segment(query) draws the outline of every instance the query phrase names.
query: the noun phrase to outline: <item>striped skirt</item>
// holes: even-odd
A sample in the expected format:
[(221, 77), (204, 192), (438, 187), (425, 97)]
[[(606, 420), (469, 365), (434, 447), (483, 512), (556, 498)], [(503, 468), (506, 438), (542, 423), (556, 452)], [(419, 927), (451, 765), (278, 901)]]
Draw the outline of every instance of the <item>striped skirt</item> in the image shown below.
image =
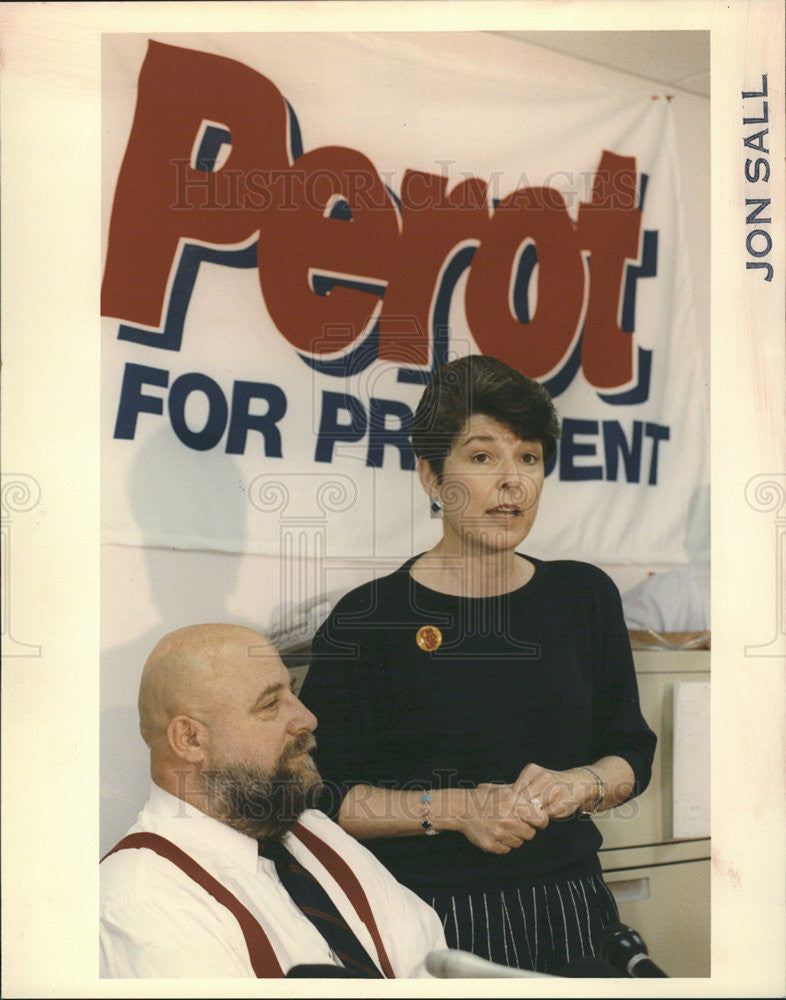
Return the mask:
[(442, 920), (448, 947), (470, 952), (498, 964), (555, 975), (571, 961), (594, 954), (592, 939), (606, 925), (619, 919), (618, 910), (613, 896), (600, 875), (589, 875), (564, 881), (525, 888), (479, 892), (424, 891), (420, 894), (437, 912)]

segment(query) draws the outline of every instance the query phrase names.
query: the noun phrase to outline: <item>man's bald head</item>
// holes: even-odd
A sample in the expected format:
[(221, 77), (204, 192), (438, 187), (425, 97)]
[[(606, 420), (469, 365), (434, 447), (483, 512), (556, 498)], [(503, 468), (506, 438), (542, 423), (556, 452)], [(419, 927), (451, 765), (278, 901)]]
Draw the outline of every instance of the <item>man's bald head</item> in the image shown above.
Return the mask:
[(224, 688), (232, 683), (233, 672), (240, 669), (249, 657), (279, 657), (272, 644), (258, 632), (242, 626), (217, 623), (188, 626), (167, 634), (157, 644), (146, 661), (141, 678), (138, 703), (140, 730), (143, 739), (151, 748), (165, 737), (170, 720), (180, 714), (202, 719), (210, 717), (218, 705)]
[(310, 753), (314, 746), (315, 717), (294, 694), (289, 675), (274, 646), (257, 631), (236, 625), (206, 624), (182, 628), (165, 636), (153, 649), (143, 669), (139, 695), (140, 732), (151, 751), (151, 775), (155, 783), (217, 819), (255, 837), (281, 837), (303, 809), (315, 802), (322, 784)]

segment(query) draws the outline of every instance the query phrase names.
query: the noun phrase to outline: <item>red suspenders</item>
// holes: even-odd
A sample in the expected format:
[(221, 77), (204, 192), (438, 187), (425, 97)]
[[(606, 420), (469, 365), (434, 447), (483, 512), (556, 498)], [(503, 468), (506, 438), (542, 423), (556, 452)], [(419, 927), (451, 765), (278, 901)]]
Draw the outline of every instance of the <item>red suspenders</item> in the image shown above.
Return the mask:
[(352, 904), (358, 915), (366, 926), (373, 940), (383, 973), (388, 978), (395, 978), (367, 897), (358, 879), (350, 867), (336, 851), (300, 823), (296, 823), (292, 830), (293, 835), (300, 840), (330, 873), (342, 889)]
[[(266, 934), (255, 917), (232, 893), (185, 852), (163, 836), (151, 833), (136, 833), (125, 836), (105, 857), (126, 848), (148, 848), (176, 865), (230, 911), (237, 919), (245, 939), (254, 973), (259, 978), (282, 978), (284, 974)], [(395, 978), (367, 897), (359, 881), (349, 866), (337, 852), (298, 822), (291, 831), (311, 852), (330, 873), (342, 889), (372, 936), (382, 970), (387, 978)]]

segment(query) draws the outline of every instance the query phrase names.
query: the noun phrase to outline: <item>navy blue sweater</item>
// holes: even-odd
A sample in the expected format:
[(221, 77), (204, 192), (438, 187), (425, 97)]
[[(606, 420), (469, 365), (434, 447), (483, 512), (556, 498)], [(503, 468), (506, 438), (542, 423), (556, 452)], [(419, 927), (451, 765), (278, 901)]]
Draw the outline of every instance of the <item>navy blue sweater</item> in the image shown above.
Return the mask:
[[(300, 696), (318, 718), (316, 760), (327, 786), (320, 806), (334, 818), (348, 789), (358, 782), (396, 789), (465, 787), (484, 782), (511, 783), (529, 761), (557, 770), (588, 764), (607, 754), (623, 757), (633, 769), (638, 795), (649, 781), (656, 738), (641, 715), (632, 657), (618, 592), (608, 576), (592, 565), (570, 561), (543, 561), (529, 557), (536, 571), (526, 586), (495, 598), (461, 598), (436, 592), (414, 582), (409, 573), (414, 557), (392, 574), (359, 587), (341, 599), (315, 636), (311, 663)], [(589, 817), (578, 815), (553, 821), (531, 841), (503, 856), (484, 852), (458, 833), (366, 840), (366, 845), (400, 881), (425, 895), (429, 889), (464, 890), (521, 887), (599, 871), (597, 852), (603, 838)], [(424, 651), (415, 639), (423, 626), (437, 627), (442, 639), (438, 648)]]

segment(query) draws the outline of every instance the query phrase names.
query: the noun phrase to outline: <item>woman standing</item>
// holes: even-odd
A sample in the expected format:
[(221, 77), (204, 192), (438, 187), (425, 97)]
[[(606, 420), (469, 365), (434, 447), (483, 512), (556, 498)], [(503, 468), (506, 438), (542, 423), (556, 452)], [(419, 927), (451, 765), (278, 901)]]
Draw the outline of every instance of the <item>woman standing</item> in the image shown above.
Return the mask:
[(432, 509), (442, 520), (442, 537), (432, 549), (407, 561), (396, 572), (358, 588), (341, 599), (315, 637), (311, 664), (300, 696), (319, 718), (317, 759), (332, 800), (323, 805), (348, 832), (363, 840), (396, 877), (433, 905), (442, 917), (449, 945), (503, 964), (556, 974), (570, 960), (592, 954), (591, 937), (618, 914), (601, 874), (597, 852), (602, 839), (590, 816), (642, 792), (649, 780), (656, 738), (640, 714), (636, 680), (618, 592), (606, 574), (590, 565), (572, 561), (544, 561), (516, 552), (534, 522), (544, 482), (544, 463), (555, 451), (559, 428), (551, 399), (541, 386), (493, 358), (472, 355), (441, 367), (427, 387), (413, 419), (413, 442), (420, 479)]

